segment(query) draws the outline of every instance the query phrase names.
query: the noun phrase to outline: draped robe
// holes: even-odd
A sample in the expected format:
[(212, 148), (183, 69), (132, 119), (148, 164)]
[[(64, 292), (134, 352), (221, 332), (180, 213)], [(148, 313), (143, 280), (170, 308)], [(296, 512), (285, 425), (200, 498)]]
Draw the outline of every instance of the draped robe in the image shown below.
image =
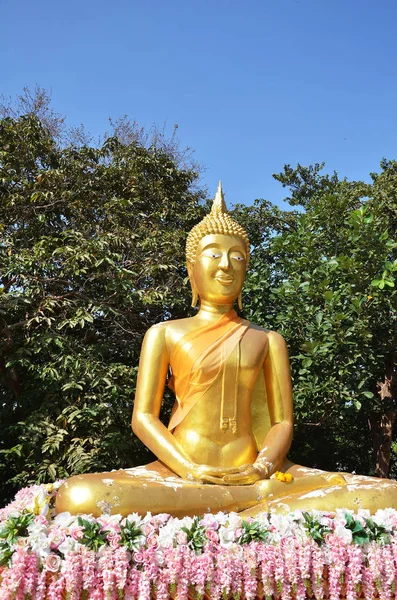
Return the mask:
[[(217, 378), (225, 367), (226, 362), (249, 329), (249, 322), (237, 316), (235, 310), (230, 310), (219, 319), (204, 326), (193, 330), (184, 335), (174, 346), (171, 353), (170, 360), (172, 375), (168, 385), (175, 392), (176, 401), (168, 427), (172, 431), (179, 425)], [(238, 362), (235, 368), (239, 368)]]

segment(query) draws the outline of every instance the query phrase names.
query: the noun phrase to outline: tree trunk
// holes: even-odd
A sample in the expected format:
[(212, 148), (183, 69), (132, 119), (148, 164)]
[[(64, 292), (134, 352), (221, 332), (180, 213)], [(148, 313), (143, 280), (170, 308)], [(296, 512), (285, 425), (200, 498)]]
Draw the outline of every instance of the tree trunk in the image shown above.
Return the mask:
[(383, 413), (371, 413), (369, 420), (369, 425), (373, 441), (375, 456), (375, 472), (377, 477), (388, 478), (390, 469), (392, 438), (393, 427), (396, 416), (396, 410), (390, 410)]
[(393, 433), (393, 427), (396, 419), (397, 411), (394, 405), (396, 400), (397, 392), (397, 374), (395, 370), (395, 357), (393, 356), (386, 370), (384, 381), (377, 383), (379, 397), (384, 405), (384, 410), (381, 412), (371, 412), (369, 419), (369, 426), (373, 441), (375, 456), (375, 468), (376, 476), (383, 478), (388, 478), (390, 470), (391, 452)]

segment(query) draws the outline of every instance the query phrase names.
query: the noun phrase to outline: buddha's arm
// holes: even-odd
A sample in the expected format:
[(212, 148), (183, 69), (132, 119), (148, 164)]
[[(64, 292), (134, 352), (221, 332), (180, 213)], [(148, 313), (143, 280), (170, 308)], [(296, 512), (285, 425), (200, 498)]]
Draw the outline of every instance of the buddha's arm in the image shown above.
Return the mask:
[(228, 484), (250, 484), (260, 479), (268, 478), (276, 471), (281, 469), (292, 441), (293, 425), (292, 390), (288, 353), (284, 338), (275, 332), (269, 332), (268, 336), (269, 344), (267, 355), (263, 365), (269, 413), (272, 425), (263, 443), (262, 447), (254, 464), (240, 466), (240, 474), (225, 476), (224, 481)]
[(236, 472), (236, 468), (227, 469), (193, 463), (186, 452), (173, 435), (162, 423), (159, 418), (169, 361), (166, 340), (166, 329), (164, 325), (151, 327), (145, 336), (141, 352), (132, 420), (132, 429), (139, 439), (168, 467), (178, 475), (184, 479), (192, 477), (199, 480), (220, 483), (224, 474)]
[(188, 456), (169, 430), (161, 422), (159, 417), (169, 362), (165, 336), (166, 328), (161, 325), (150, 328), (145, 336), (141, 352), (132, 420), (132, 429), (139, 439), (163, 462), (176, 473), (182, 477), (186, 477), (189, 471), (189, 461)]
[(267, 476), (282, 468), (285, 459), (291, 445), (293, 432), (293, 409), (290, 367), (287, 348), (284, 339), (275, 332), (269, 332), (268, 336), (269, 342), (269, 349), (264, 364), (264, 372), (269, 412), (272, 426), (267, 434), (255, 463), (259, 468), (264, 467), (268, 471)]

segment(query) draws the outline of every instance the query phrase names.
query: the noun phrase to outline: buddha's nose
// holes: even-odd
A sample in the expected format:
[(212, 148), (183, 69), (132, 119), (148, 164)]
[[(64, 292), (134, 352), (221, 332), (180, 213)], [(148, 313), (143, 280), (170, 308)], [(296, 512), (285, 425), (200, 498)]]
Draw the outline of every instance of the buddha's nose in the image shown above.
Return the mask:
[(222, 255), (221, 259), (219, 263), (219, 268), (223, 269), (224, 270), (228, 270), (230, 267), (230, 259), (227, 252), (223, 252)]

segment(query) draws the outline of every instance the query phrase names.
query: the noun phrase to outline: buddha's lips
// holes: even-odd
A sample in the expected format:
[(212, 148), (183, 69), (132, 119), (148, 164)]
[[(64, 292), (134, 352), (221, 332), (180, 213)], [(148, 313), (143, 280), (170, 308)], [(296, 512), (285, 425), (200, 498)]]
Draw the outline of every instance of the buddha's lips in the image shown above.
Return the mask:
[(227, 278), (218, 276), (214, 278), (222, 284), (229, 284), (233, 283), (234, 279), (232, 278)]

